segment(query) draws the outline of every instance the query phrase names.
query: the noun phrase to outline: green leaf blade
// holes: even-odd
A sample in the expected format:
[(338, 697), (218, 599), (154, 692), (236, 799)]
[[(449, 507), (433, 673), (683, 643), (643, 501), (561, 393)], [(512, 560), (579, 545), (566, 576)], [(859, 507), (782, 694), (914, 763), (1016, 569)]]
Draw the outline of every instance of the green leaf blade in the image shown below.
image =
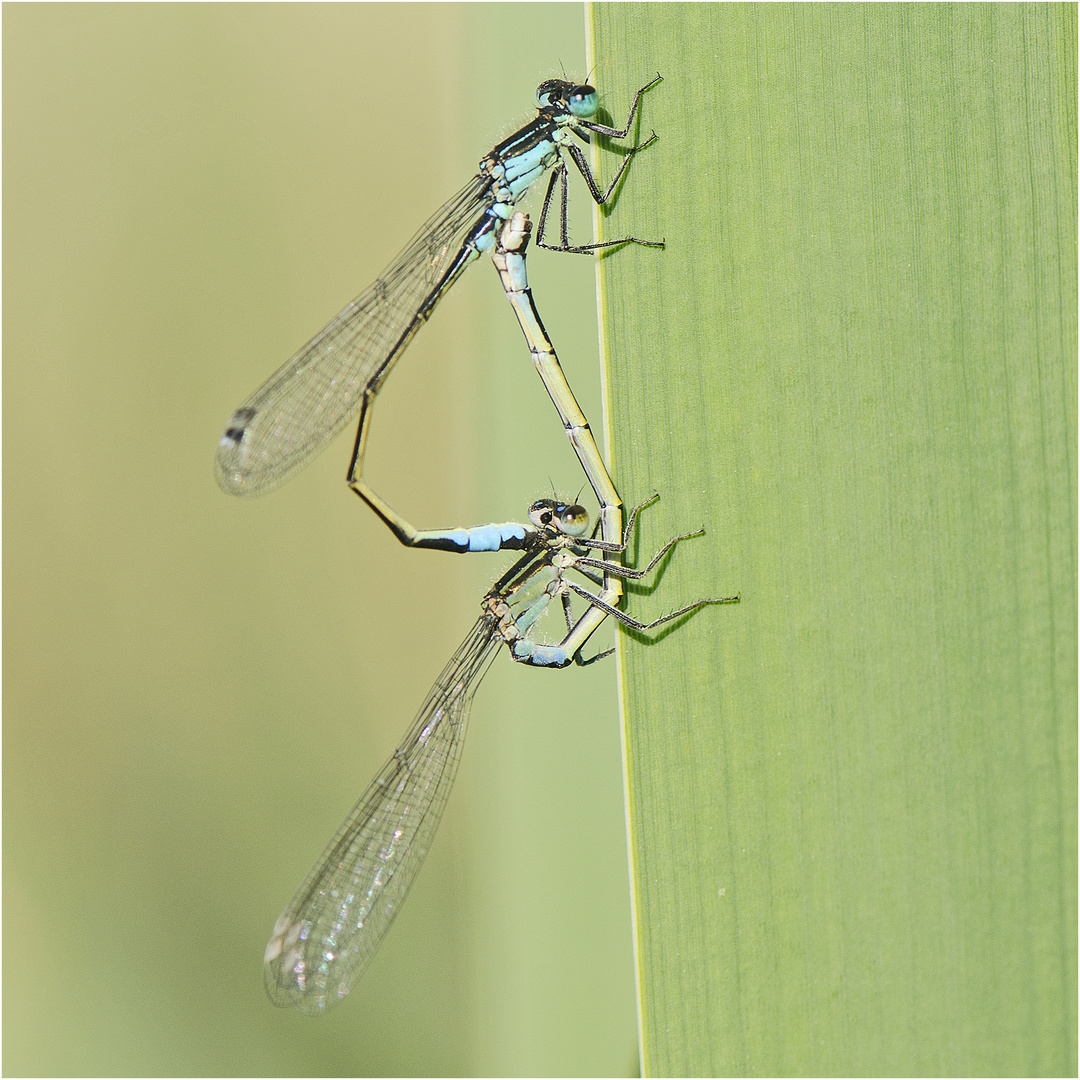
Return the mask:
[(707, 535), (679, 546), (652, 593), (632, 589), (628, 610), (647, 619), (698, 597), (742, 593), (740, 606), (705, 610), (650, 645), (624, 635), (621, 643), (645, 1071), (650, 1074), (1056, 1074), (1076, 1071), (1076, 219), (1075, 10), (1069, 7), (597, 5), (592, 11), (598, 82), (613, 113), (658, 69), (666, 79), (645, 98), (640, 132), (662, 137), (635, 162), (603, 235), (665, 236), (665, 252), (627, 251), (602, 261), (602, 304), (614, 475), (628, 504), (660, 490), (660, 507), (645, 512), (638, 555), (647, 555), (670, 535), (704, 524)]

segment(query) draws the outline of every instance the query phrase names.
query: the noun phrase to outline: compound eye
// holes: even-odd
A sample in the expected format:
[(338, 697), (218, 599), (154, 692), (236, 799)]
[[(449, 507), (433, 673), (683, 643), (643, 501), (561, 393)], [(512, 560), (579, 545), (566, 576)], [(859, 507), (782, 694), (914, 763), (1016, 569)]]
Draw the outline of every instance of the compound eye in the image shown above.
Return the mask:
[(562, 507), (559, 513), (560, 531), (569, 536), (580, 536), (587, 530), (589, 523), (589, 516), (584, 507), (575, 504)]
[(593, 87), (586, 85), (582, 85), (571, 88), (568, 98), (568, 106), (571, 113), (576, 117), (585, 118), (593, 116), (598, 108), (598, 96), (596, 91)]

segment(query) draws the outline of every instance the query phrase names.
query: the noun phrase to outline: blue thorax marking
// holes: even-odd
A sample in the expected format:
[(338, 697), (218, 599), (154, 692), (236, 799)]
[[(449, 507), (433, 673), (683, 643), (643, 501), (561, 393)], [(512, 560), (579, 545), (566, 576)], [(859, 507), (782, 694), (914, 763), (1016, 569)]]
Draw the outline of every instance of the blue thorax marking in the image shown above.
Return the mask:
[(532, 175), (552, 162), (557, 152), (556, 145), (551, 139), (545, 139), (529, 149), (504, 161), (504, 179), (512, 184), (524, 175)]

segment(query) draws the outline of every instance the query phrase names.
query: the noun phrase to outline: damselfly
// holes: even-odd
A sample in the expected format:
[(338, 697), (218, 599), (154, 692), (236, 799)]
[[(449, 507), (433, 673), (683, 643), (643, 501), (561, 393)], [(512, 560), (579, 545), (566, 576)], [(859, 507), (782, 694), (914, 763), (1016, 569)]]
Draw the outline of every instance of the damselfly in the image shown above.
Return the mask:
[[(392, 366), (466, 266), (495, 245), (498, 232), (520, 198), (546, 173), (552, 172), (538, 224), (538, 245), (580, 254), (629, 242), (657, 247), (662, 243), (629, 238), (576, 246), (568, 241), (566, 216), (567, 154), (583, 177), (593, 199), (601, 206), (609, 200), (633, 154), (654, 142), (656, 135), (628, 149), (608, 189), (600, 189), (575, 138), (588, 143), (591, 132), (619, 140), (629, 133), (643, 93), (660, 80), (659, 76), (637, 92), (626, 124), (621, 130), (594, 121), (599, 100), (595, 88), (552, 78), (537, 89), (538, 116), (490, 151), (469, 183), (433, 215), (379, 279), (332, 320), (233, 413), (217, 448), (216, 479), (227, 493), (253, 496), (275, 488), (320, 451), (359, 413), (367, 413)], [(552, 245), (543, 243), (543, 229), (557, 182), (560, 186), (560, 242)], [(347, 479), (351, 481), (360, 473), (362, 419)]]
[[(439, 676), (401, 742), (359, 800), (276, 923), (264, 957), (264, 982), (272, 1002), (317, 1016), (347, 995), (372, 959), (414, 880), (440, 821), (457, 768), (473, 696), (499, 645), (505, 642), (514, 660), (536, 666), (562, 668), (574, 662), (587, 665), (600, 656), (583, 659), (580, 653), (591, 630), (574, 623), (569, 610), (573, 594), (638, 631), (647, 631), (708, 604), (734, 602), (738, 597), (701, 600), (646, 624), (610, 606), (567, 575), (572, 570), (598, 585), (597, 571), (640, 579), (677, 543), (700, 532), (673, 537), (642, 570), (633, 570), (589, 557), (589, 549), (611, 550), (607, 542), (585, 538), (590, 518), (583, 507), (543, 498), (529, 508), (529, 524), (512, 523), (417, 535), (414, 546), (454, 550), (516, 549), (525, 552), (483, 598), (481, 616)], [(556, 596), (563, 602), (568, 634), (558, 645), (533, 642), (533, 626)], [(626, 548), (639, 508), (633, 509), (619, 547)]]

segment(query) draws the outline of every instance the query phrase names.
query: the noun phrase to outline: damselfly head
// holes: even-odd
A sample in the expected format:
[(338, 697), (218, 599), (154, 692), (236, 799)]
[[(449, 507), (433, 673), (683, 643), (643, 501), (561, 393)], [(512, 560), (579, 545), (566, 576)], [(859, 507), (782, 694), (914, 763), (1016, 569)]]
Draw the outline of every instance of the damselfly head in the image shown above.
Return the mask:
[(575, 84), (564, 80), (550, 79), (540, 84), (537, 91), (537, 101), (541, 111), (557, 113), (568, 113), (579, 118), (587, 118), (593, 116), (598, 108), (598, 95), (594, 88), (586, 84)]
[(529, 519), (535, 525), (563, 535), (574, 537), (583, 535), (589, 527), (589, 515), (584, 507), (575, 503), (563, 503), (553, 499), (545, 499), (536, 500), (529, 508)]

